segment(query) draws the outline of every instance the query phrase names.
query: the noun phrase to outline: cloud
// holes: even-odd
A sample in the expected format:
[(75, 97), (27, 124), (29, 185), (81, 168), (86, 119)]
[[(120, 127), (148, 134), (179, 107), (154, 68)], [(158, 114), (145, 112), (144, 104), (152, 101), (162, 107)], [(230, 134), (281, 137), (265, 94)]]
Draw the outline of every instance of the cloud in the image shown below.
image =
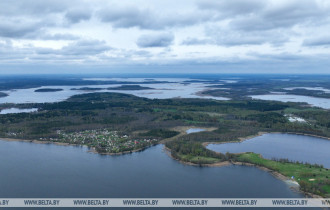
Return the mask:
[(185, 39), (181, 42), (181, 45), (199, 45), (214, 44), (214, 41), (211, 39), (202, 39), (189, 37)]
[(146, 29), (159, 30), (167, 28), (176, 27), (182, 27), (189, 26), (212, 20), (213, 16), (208, 12), (193, 11), (181, 12), (176, 11), (172, 12), (162, 13), (157, 13), (147, 8), (143, 8), (133, 7), (129, 6), (125, 7), (112, 6), (112, 7), (104, 9), (98, 11), (97, 14), (101, 21), (112, 24), (112, 27), (117, 28), (129, 28), (136, 27), (142, 29)]
[(65, 18), (71, 23), (77, 23), (81, 21), (89, 20), (91, 17), (91, 11), (90, 11), (87, 9), (72, 9), (74, 10), (67, 11), (65, 15)]
[(256, 0), (229, 0), (231, 1), (225, 0), (219, 0), (215, 1), (211, 0), (202, 0), (204, 1), (199, 1), (197, 4), (200, 9), (209, 10), (213, 10), (219, 12), (219, 16), (223, 18), (228, 18), (228, 17), (232, 18), (234, 14), (234, 16), (239, 15), (243, 15), (260, 11), (262, 9), (266, 6), (267, 2), (268, 1), (262, 0), (264, 1)]
[(136, 43), (140, 48), (155, 47), (165, 47), (169, 46), (173, 43), (174, 37), (174, 35), (169, 33), (162, 33), (160, 34), (155, 34), (143, 35), (139, 37)]
[(289, 28), (298, 25), (306, 24), (310, 23), (315, 24), (321, 18), (329, 15), (329, 7), (322, 7), (314, 1), (300, 1), (292, 0), (290, 1), (275, 3), (269, 2), (267, 7), (255, 12), (255, 13), (235, 18), (230, 21), (229, 25), (232, 29), (249, 31), (254, 30), (269, 30), (283, 28)]
[(141, 9), (134, 7), (121, 7), (117, 8), (109, 8), (100, 10), (98, 13), (99, 18), (104, 22), (112, 22), (114, 28), (128, 28), (133, 27), (148, 28), (152, 28), (157, 27), (154, 23), (154, 19), (157, 18), (153, 16), (153, 15), (149, 10), (145, 9)]
[(0, 36), (3, 37), (20, 38), (25, 36), (31, 33), (33, 33), (37, 31), (41, 28), (43, 27), (44, 23), (39, 21), (29, 20), (25, 20), (20, 18), (16, 18), (8, 19), (0, 18)]
[(69, 55), (79, 56), (92, 55), (90, 56), (97, 55), (103, 53), (112, 49), (111, 47), (107, 45), (105, 41), (93, 40), (81, 40), (74, 42), (58, 50), (49, 48), (37, 48), (37, 53), (40, 54), (50, 54), (66, 56)]
[(285, 33), (280, 30), (258, 31), (246, 31), (232, 30), (227, 28), (219, 27), (205, 27), (205, 34), (209, 38), (205, 40), (215, 45), (228, 46), (252, 45), (261, 45), (267, 43), (276, 46), (282, 45), (286, 42), (289, 41), (289, 37), (288, 33), (289, 32)]
[(40, 0), (12, 0), (8, 1), (0, 1), (0, 14), (8, 17), (9, 16), (35, 16), (48, 15), (54, 13), (60, 13), (66, 11), (67, 8), (73, 7), (76, 5), (80, 5), (86, 4), (82, 1), (72, 0), (69, 1), (65, 0), (46, 0), (48, 1)]
[(330, 46), (330, 37), (328, 36), (318, 36), (320, 37), (315, 37), (307, 39), (304, 40), (303, 43), (304, 46)]
[[(147, 64), (152, 63), (186, 65), (190, 63), (216, 64), (238, 62), (242, 59), (252, 59), (255, 64), (259, 62), (269, 62), (299, 63), (306, 59), (318, 61), (318, 56), (324, 53), (324, 57), (330, 56), (326, 48), (313, 46), (330, 46), (330, 40), (325, 36), (330, 25), (330, 3), (326, 0), (215, 0), (180, 0), (161, 0), (157, 1), (147, 0), (117, 0), (113, 1), (99, 0), (46, 0), (13, 0), (7, 1), (0, 1), (0, 62), (25, 63), (40, 63), (44, 62), (55, 63), (74, 63), (78, 61), (85, 64), (90, 62), (94, 64), (98, 62), (108, 64), (119, 63), (123, 65), (141, 63)], [(252, 50), (261, 56), (253, 56)], [(244, 60), (244, 64), (248, 64), (252, 60)], [(307, 57), (299, 59), (300, 54)], [(298, 54), (296, 58), (291, 54)]]
[(40, 33), (37, 35), (30, 38), (36, 38), (44, 40), (77, 40), (81, 38), (78, 36), (67, 33), (59, 33), (51, 34), (44, 32), (46, 33)]

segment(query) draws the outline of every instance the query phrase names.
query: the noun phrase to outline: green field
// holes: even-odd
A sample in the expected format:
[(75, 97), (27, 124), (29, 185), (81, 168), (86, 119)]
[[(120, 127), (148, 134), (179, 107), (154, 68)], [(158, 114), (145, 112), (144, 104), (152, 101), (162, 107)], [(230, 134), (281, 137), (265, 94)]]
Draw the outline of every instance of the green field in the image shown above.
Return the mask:
[(278, 172), (288, 177), (292, 177), (293, 176), (295, 180), (299, 183), (302, 190), (316, 194), (326, 197), (330, 197), (330, 173), (329, 169), (318, 166), (307, 164), (296, 163), (286, 162), (282, 162), (264, 159), (260, 155), (253, 153), (245, 153), (237, 155), (236, 160), (242, 162), (246, 162), (265, 167)]

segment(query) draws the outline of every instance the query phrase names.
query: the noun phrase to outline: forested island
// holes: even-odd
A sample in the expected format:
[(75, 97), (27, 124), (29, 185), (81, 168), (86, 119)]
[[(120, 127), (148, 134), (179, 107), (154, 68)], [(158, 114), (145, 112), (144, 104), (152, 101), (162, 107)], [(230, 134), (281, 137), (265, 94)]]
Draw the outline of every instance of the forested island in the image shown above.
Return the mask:
[(40, 88), (42, 89), (37, 89), (33, 92), (54, 92), (63, 91), (63, 89), (59, 88)]
[(4, 97), (8, 96), (8, 94), (1, 92), (0, 93), (0, 97)]
[(71, 90), (75, 90), (90, 91), (97, 91), (105, 89), (103, 88), (97, 88), (87, 87), (84, 87), (80, 88), (71, 88)]
[(154, 88), (139, 86), (141, 85), (122, 85), (118, 87), (116, 87), (106, 88), (109, 90), (145, 90), (152, 89)]
[[(329, 170), (317, 165), (309, 165), (280, 160), (266, 160), (254, 154), (222, 154), (206, 149), (202, 144), (208, 142), (224, 142), (239, 141), (240, 138), (255, 135), (259, 132), (283, 132), (300, 133), (325, 137), (330, 137), (330, 114), (327, 110), (302, 106), (298, 103), (287, 103), (271, 101), (247, 100), (239, 100), (223, 101), (200, 99), (148, 99), (126, 94), (114, 93), (87, 93), (89, 94), (76, 95), (63, 102), (50, 103), (18, 104), (14, 107), (23, 108), (39, 108), (37, 113), (20, 113), (3, 115), (0, 119), (1, 126), (0, 131), (0, 136), (5, 138), (34, 140), (92, 146), (96, 152), (104, 154), (118, 154), (137, 151), (161, 142), (165, 144), (173, 157), (178, 160), (198, 165), (213, 164), (227, 161), (229, 162), (250, 163), (268, 168), (281, 173), (285, 175), (288, 168), (297, 168), (296, 176), (302, 179), (299, 183), (304, 191), (328, 197), (330, 193), (329, 185)], [(195, 127), (214, 128), (203, 132), (187, 134), (178, 128)], [(303, 119), (307, 122), (291, 122), (287, 116), (295, 116)], [(312, 178), (317, 179), (313, 183), (306, 181)]]
[[(271, 79), (266, 77), (267, 78), (251, 78), (248, 80), (242, 80), (238, 82), (221, 84), (222, 85), (215, 84), (211, 84), (207, 87), (211, 88), (202, 92), (202, 94), (206, 95), (226, 97), (232, 98), (238, 100), (247, 99), (251, 95), (258, 95), (276, 93), (280, 93), (292, 95), (310, 96), (320, 98), (330, 98), (330, 93), (323, 90), (330, 89), (329, 80), (328, 78), (322, 79), (315, 77), (305, 80), (295, 79), (291, 79), (289, 83), (288, 80), (284, 80), (272, 78)], [(316, 88), (308, 89), (302, 87), (312, 87), (323, 87), (326, 89), (318, 89)]]

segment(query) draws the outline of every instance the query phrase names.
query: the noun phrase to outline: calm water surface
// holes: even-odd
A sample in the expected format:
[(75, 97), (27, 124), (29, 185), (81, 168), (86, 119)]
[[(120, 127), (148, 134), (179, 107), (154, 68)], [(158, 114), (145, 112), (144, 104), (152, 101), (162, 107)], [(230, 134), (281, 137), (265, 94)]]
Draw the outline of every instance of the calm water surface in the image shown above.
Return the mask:
[(264, 95), (255, 95), (249, 96), (255, 99), (268, 100), (272, 100), (286, 102), (305, 102), (311, 105), (316, 107), (320, 107), (326, 109), (330, 109), (330, 99), (326, 98), (320, 98), (308, 96), (295, 95), (279, 94), (268, 94)]
[(9, 109), (4, 109), (0, 111), (0, 114), (5, 114), (20, 113), (24, 113), (35, 112), (39, 110), (36, 108), (25, 109), (11, 108), (7, 108)]
[(66, 146), (59, 146), (51, 144), (38, 144), (23, 142), (16, 142), (0, 141), (0, 197), (4, 198), (27, 197), (53, 197), (57, 198), (68, 197), (91, 197), (120, 198), (131, 197), (138, 198), (149, 197), (153, 198), (160, 197), (208, 197), (213, 198), (243, 197), (248, 198), (289, 197), (302, 197), (302, 195), (291, 191), (286, 183), (275, 178), (271, 174), (253, 167), (243, 166), (210, 167), (198, 167), (184, 165), (170, 158), (163, 150), (163, 145), (154, 146), (142, 152), (119, 156), (104, 156), (85, 152), (89, 149), (84, 147)]
[[(207, 89), (207, 83), (181, 83), (185, 79), (180, 79), (172, 80), (168, 79), (169, 83), (165, 83), (149, 84), (138, 84), (144, 87), (154, 88), (153, 89), (139, 90), (108, 90), (105, 88), (110, 88), (122, 86), (117, 84), (115, 85), (97, 85), (75, 86), (44, 86), (36, 88), (20, 89), (11, 90), (7, 91), (2, 91), (8, 94), (8, 96), (0, 98), (0, 103), (36, 103), (57, 102), (65, 100), (74, 95), (95, 92), (113, 92), (131, 94), (139, 97), (143, 97), (153, 99), (183, 98), (202, 98), (206, 99), (227, 100), (230, 98), (207, 96), (202, 96), (197, 93)], [(36, 92), (34, 91), (41, 88), (62, 89), (62, 91), (52, 92)], [(103, 88), (103, 90), (94, 91), (78, 90), (71, 90), (74, 89), (84, 88), (82, 87), (97, 88)], [(130, 80), (123, 79), (119, 81), (130, 82), (139, 82), (142, 78), (130, 78)], [(137, 79), (136, 81), (133, 79)]]
[(266, 134), (238, 143), (215, 144), (211, 144), (207, 146), (208, 149), (223, 153), (229, 152), (233, 153), (248, 152), (254, 152), (260, 154), (264, 157), (269, 159), (274, 158), (287, 158), (290, 160), (321, 164), (326, 168), (330, 168), (330, 140), (314, 137), (301, 135), (287, 134)]
[(205, 129), (197, 128), (191, 128), (187, 130), (186, 131), (187, 134), (200, 132), (205, 131)]

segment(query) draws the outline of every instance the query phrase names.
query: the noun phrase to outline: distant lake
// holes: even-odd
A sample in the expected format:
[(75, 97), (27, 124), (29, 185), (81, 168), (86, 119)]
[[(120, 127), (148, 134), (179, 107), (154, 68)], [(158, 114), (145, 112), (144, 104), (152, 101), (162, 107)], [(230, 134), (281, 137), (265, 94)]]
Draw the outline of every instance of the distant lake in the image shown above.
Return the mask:
[(86, 152), (89, 148), (77, 146), (61, 146), (50, 144), (39, 144), (24, 142), (16, 142), (0, 141), (0, 198), (7, 198), (66, 198), (75, 198), (79, 197), (90, 198), (157, 198), (178, 197), (187, 198), (191, 197), (210, 198), (266, 198), (275, 197), (279, 198), (304, 197), (300, 194), (292, 191), (286, 183), (277, 179), (270, 174), (255, 167), (241, 166), (209, 167), (201, 167), (185, 165), (169, 157), (163, 149), (164, 145), (158, 145), (147, 149), (141, 152), (118, 156), (106, 156)]
[[(200, 98), (222, 100), (229, 100), (229, 98), (221, 97), (206, 96), (198, 94), (200, 92), (207, 89), (207, 83), (184, 83), (185, 79), (168, 79), (170, 80), (163, 79), (164, 83), (148, 84), (134, 84), (144, 87), (152, 88), (153, 89), (137, 90), (107, 90), (107, 88), (113, 88), (120, 87), (120, 84), (112, 85), (95, 85), (73, 86), (44, 86), (36, 88), (20, 89), (6, 91), (2, 91), (9, 95), (8, 96), (0, 98), (0, 103), (37, 103), (56, 102), (63, 101), (74, 95), (87, 93), (98, 92), (111, 92), (131, 94), (139, 97), (143, 97), (153, 99), (183, 98)], [(39, 89), (63, 89), (62, 91), (52, 92), (34, 92)], [(131, 78), (119, 80), (125, 82), (141, 82), (142, 78)], [(97, 88), (102, 90), (86, 90), (87, 88)], [(85, 88), (82, 90), (78, 90), (81, 88)]]
[(38, 109), (37, 108), (23, 109), (13, 108), (10, 108), (6, 109), (2, 109), (0, 112), (0, 114), (5, 114), (20, 113), (26, 113), (38, 111)]
[(269, 159), (274, 158), (287, 158), (290, 160), (321, 164), (326, 168), (330, 168), (330, 140), (314, 137), (301, 135), (287, 134), (264, 134), (264, 135), (249, 139), (239, 143), (211, 144), (208, 145), (207, 148), (214, 151), (224, 153), (228, 152), (232, 153), (251, 152), (261, 154), (265, 158)]
[(330, 89), (328, 89), (321, 87), (289, 87), (287, 88), (282, 88), (285, 90), (291, 90), (300, 89), (313, 90), (318, 91), (322, 91), (326, 93), (330, 93)]
[(187, 130), (186, 131), (187, 134), (200, 132), (205, 131), (205, 129), (197, 128), (191, 128)]
[(305, 102), (313, 106), (320, 107), (326, 109), (330, 109), (330, 99), (324, 98), (320, 98), (308, 96), (295, 95), (279, 94), (268, 94), (264, 95), (253, 95), (249, 97), (252, 97), (253, 99), (270, 100), (286, 102)]

